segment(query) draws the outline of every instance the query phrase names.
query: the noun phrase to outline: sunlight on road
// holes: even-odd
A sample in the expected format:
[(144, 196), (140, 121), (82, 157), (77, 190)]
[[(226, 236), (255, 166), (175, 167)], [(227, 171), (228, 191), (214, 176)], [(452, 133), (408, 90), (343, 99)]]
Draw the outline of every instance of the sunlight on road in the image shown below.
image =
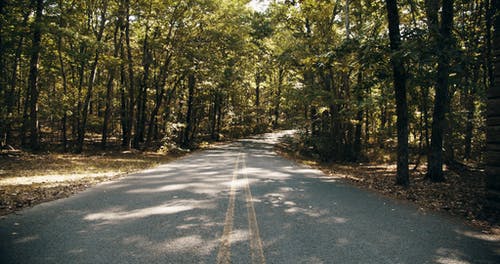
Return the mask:
[(155, 215), (167, 215), (195, 209), (208, 209), (213, 207), (211, 204), (205, 201), (191, 200), (186, 199), (184, 200), (175, 200), (171, 202), (156, 206), (149, 207), (138, 209), (128, 211), (123, 209), (109, 209), (104, 212), (90, 214), (84, 217), (85, 220), (92, 221), (104, 221), (125, 220), (132, 219), (143, 218)]
[[(341, 263), (493, 263), (486, 261), (495, 258), (496, 240), (435, 215), (422, 215), (412, 207), (394, 203), (382, 197), (353, 188), (334, 177), (326, 175), (313, 167), (303, 166), (277, 156), (273, 147), (278, 138), (287, 132), (277, 134), (266, 134), (240, 140), (208, 150), (196, 152), (174, 162), (128, 176), (122, 180), (100, 185), (78, 196), (58, 202), (44, 208), (38, 207), (23, 215), (2, 223), (8, 230), (0, 230), (0, 243), (4, 238), (8, 254), (14, 258), (26, 253), (23, 263), (37, 263), (29, 259), (33, 256), (32, 249), (36, 249), (37, 259), (52, 263), (56, 255), (58, 260), (77, 259), (83, 263), (146, 263), (330, 263), (333, 259)], [(390, 259), (388, 252), (398, 252)]]

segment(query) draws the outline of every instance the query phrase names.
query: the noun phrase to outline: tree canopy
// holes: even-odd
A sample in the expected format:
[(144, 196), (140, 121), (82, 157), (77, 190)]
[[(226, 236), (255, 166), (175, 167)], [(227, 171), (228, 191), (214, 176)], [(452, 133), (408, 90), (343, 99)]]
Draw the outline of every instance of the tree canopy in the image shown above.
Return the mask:
[(193, 149), (199, 141), (239, 137), (280, 128), (300, 128), (304, 143), (303, 152), (326, 161), (365, 161), (374, 153), (389, 149), (398, 152), (398, 184), (408, 185), (408, 162), (417, 164), (422, 156), (429, 156), (429, 180), (443, 181), (442, 164), (482, 163), (485, 144), (486, 92), (493, 84), (492, 31), (496, 5), (490, 0), (465, 1), (461, 0), (368, 1), (364, 0), (270, 0), (267, 9), (257, 11), (251, 8), (248, 0), (176, 0), (156, 1), (135, 0), (117, 1), (92, 0), (78, 1), (44, 0), (16, 1), (0, 0), (0, 146), (17, 146), (36, 151), (57, 145), (59, 150), (81, 152), (96, 142), (102, 148), (118, 143), (124, 148), (142, 149), (179, 146)]

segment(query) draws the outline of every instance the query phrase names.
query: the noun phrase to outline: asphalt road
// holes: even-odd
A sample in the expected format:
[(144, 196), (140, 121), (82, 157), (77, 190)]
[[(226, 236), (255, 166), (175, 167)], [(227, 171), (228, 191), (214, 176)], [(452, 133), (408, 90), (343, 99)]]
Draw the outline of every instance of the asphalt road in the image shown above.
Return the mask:
[(102, 184), (69, 198), (43, 204), (0, 219), (0, 263), (408, 263), (500, 263), (500, 242), (489, 239), (478, 231), (465, 226), (456, 219), (437, 214), (423, 214), (411, 205), (395, 201), (350, 186), (310, 168), (299, 165), (278, 156), (271, 150), (276, 134), (238, 141), (212, 150), (194, 153), (174, 162), (132, 175), (118, 181)]

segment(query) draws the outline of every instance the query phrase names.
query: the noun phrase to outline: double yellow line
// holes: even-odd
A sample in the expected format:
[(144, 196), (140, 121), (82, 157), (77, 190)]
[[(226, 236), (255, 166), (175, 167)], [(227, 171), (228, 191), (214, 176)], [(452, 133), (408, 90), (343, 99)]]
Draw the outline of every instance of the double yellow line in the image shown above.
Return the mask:
[(250, 231), (250, 250), (252, 263), (257, 264), (265, 264), (265, 256), (264, 258), (262, 243), (259, 232), (258, 224), (257, 220), (248, 178), (246, 171), (246, 165), (245, 158), (241, 152), (237, 157), (231, 184), (229, 202), (225, 220), (224, 228), (217, 257), (217, 263), (223, 264), (227, 264), (231, 263), (231, 233), (233, 228), (234, 214), (239, 164), (241, 158), (241, 168), (243, 172), (245, 183), (244, 187), (245, 191), (245, 196), (247, 211), (248, 223)]

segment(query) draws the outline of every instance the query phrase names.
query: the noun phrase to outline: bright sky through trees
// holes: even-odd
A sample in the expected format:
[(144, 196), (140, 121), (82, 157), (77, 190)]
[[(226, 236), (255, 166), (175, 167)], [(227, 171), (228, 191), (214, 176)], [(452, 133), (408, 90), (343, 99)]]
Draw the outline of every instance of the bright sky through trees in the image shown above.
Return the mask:
[(264, 12), (268, 7), (270, 3), (270, 1), (268, 0), (253, 0), (247, 4), (256, 11), (260, 12)]

